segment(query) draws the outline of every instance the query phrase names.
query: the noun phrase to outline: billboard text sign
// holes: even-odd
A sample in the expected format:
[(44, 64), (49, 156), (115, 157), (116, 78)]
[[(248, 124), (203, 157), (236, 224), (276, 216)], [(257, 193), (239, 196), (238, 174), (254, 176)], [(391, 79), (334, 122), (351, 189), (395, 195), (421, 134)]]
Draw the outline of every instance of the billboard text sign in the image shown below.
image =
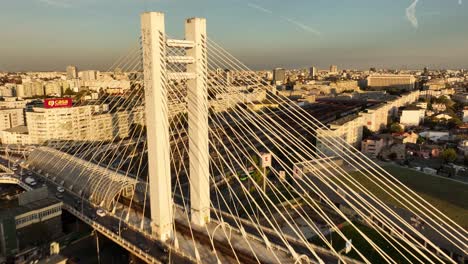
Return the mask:
[(44, 102), (44, 107), (47, 108), (61, 108), (72, 107), (72, 99), (70, 98), (52, 98), (50, 99), (45, 99)]

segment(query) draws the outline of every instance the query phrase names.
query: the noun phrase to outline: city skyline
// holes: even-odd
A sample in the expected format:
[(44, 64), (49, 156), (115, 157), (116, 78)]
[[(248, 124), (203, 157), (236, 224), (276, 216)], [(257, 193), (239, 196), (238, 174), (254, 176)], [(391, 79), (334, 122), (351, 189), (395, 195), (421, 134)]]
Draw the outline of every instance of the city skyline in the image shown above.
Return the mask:
[[(350, 22), (342, 31), (366, 28), (359, 38), (329, 30), (347, 19), (339, 13), (355, 14), (341, 5), (327, 12), (325, 0), (315, 0), (315, 9), (334, 17), (325, 26), (289, 13), (288, 6), (247, 2), (251, 16), (240, 15), (245, 2), (240, 1), (226, 14), (229, 4), (200, 0), (195, 4), (179, 0), (136, 3), (146, 10), (158, 4), (157, 12), (140, 12), (138, 22), (125, 16), (136, 10), (121, 9), (131, 0), (117, 0), (102, 11), (103, 2), (63, 0), (23, 0), (37, 3), (36, 10), (29, 9), (13, 19), (20, 21), (29, 11), (34, 26), (23, 18), (23, 31), (8, 30), (27, 40), (3, 46), (10, 56), (0, 62), (14, 62), (23, 67), (41, 67), (38, 72), (0, 72), (0, 263), (76, 262), (97, 263), (397, 263), (415, 262), (465, 263), (467, 259), (468, 187), (468, 72), (462, 69), (438, 70), (431, 64), (421, 70), (391, 70), (390, 60), (374, 61), (371, 56), (384, 54), (402, 64), (420, 62), (413, 57), (424, 48), (452, 63), (455, 55), (463, 62), (465, 45), (456, 49), (443, 46), (447, 54), (420, 44), (416, 49), (402, 47), (394, 42), (398, 22), (392, 22), (394, 35), (376, 23), (366, 27), (358, 27)], [(404, 11), (404, 22), (415, 39), (433, 43), (420, 35), (427, 25), (418, 11), (422, 0), (411, 0), (408, 6), (397, 6)], [(162, 6), (193, 12), (173, 22)], [(465, 38), (459, 31), (444, 29), (449, 44), (460, 45), (449, 33)], [(366, 65), (364, 70), (342, 70), (359, 61)], [(380, 42), (387, 42), (400, 56), (395, 56), (380, 46)], [(358, 12), (361, 23), (368, 23), (362, 14), (378, 5)], [(24, 50), (23, 59), (7, 59)], [(56, 12), (62, 17), (53, 23), (37, 17), (55, 20)], [(362, 51), (361, 42), (375, 48)], [(378, 31), (384, 38), (368, 37)], [(263, 15), (276, 17), (274, 21), (264, 20)], [(82, 16), (91, 10), (95, 16)], [(201, 11), (208, 4), (211, 12)], [(46, 71), (57, 64), (57, 71)], [(269, 70), (255, 70), (255, 65)]]
[(196, 1), (130, 1), (126, 0), (93, 2), (88, 0), (75, 1), (61, 0), (29, 0), (20, 2), (10, 2), (2, 4), (0, 22), (7, 29), (3, 32), (4, 42), (0, 51), (0, 71), (33, 71), (64, 70), (66, 65), (77, 65), (79, 69), (107, 70), (118, 58), (137, 46), (139, 13), (150, 10), (160, 10), (167, 13), (168, 25), (167, 33), (176, 37), (182, 32), (183, 24), (174, 21), (194, 15), (207, 18), (209, 22), (208, 35), (252, 68), (257, 69), (270, 69), (275, 67), (298, 68), (316, 65), (320, 70), (335, 64), (342, 68), (400, 68), (413, 69), (427, 66), (431, 68), (467, 68), (468, 48), (466, 4), (459, 1), (413, 0), (384, 3), (367, 0), (353, 1), (344, 1), (338, 5), (327, 1), (296, 1), (287, 5), (279, 1), (247, 1), (235, 0), (219, 2), (210, 0)]

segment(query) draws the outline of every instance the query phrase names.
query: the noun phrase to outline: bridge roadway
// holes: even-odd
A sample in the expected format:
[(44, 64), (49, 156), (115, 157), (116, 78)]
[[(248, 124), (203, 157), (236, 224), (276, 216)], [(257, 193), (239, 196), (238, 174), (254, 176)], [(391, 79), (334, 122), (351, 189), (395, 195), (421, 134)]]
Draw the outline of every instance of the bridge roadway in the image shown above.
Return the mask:
[[(97, 207), (82, 199), (71, 192), (64, 191), (62, 200), (64, 204), (63, 208), (94, 228), (102, 234), (115, 242), (148, 263), (196, 263), (195, 259), (178, 251), (166, 244), (151, 238), (140, 231), (131, 226), (128, 226), (122, 221), (116, 217), (109, 214), (103, 217), (96, 216)], [(36, 179), (37, 183), (33, 188), (40, 188), (46, 185), (51, 194), (55, 194), (57, 186), (55, 183), (47, 181), (45, 177), (33, 172), (32, 176)], [(20, 170), (27, 172), (27, 168), (21, 168), (12, 175), (11, 179), (18, 179), (18, 184), (30, 186), (23, 182), (25, 177), (20, 175)], [(0, 166), (9, 164), (5, 157), (0, 157)], [(4, 183), (15, 183), (14, 181)], [(115, 227), (121, 227), (116, 230)]]
[[(243, 237), (248, 234), (242, 234), (238, 231), (231, 234), (229, 240), (221, 230), (215, 233), (218, 223), (214, 221), (205, 227), (189, 227), (185, 215), (180, 207), (176, 211), (176, 217), (175, 222), (178, 240), (180, 245), (185, 237), (188, 241), (177, 250), (173, 245), (155, 240), (146, 233), (132, 225), (111, 214), (100, 217), (96, 215), (97, 207), (69, 191), (65, 191), (61, 199), (64, 204), (63, 208), (92, 227), (99, 232), (142, 259), (150, 263), (179, 263), (216, 262), (216, 256), (211, 249), (215, 246), (220, 261), (224, 263), (237, 262), (236, 258), (243, 263), (294, 263), (294, 259), (285, 248), (265, 246), (264, 241), (249, 236), (248, 241)], [(20, 171), (32, 173), (37, 182), (33, 188), (47, 187), (52, 194), (56, 193), (58, 185), (39, 174), (24, 167), (20, 167), (15, 173), (14, 177), (23, 185), (25, 176), (20, 175)], [(192, 235), (196, 240), (197, 253), (199, 261), (184, 252), (193, 252), (193, 246)], [(212, 255), (200, 257), (201, 247)], [(7, 157), (0, 157), (0, 163), (8, 164)], [(271, 254), (271, 250), (275, 250), (275, 254)]]
[[(260, 233), (257, 226), (250, 222), (220, 211), (215, 212), (223, 215), (223, 219), (231, 228), (229, 238), (220, 229), (216, 234), (214, 233), (219, 223), (214, 222), (203, 228), (189, 228), (179, 205), (176, 215), (175, 222), (178, 238), (183, 234), (187, 237), (192, 236), (202, 245), (209, 250), (214, 245), (217, 252), (221, 253), (228, 257), (219, 258), (229, 262), (238, 260), (242, 263), (293, 263), (294, 260), (287, 250), (280, 236), (273, 230), (263, 227), (261, 228), (265, 238)], [(142, 259), (151, 263), (197, 263), (196, 259), (176, 249), (171, 245), (155, 240), (141, 230), (127, 223), (114, 215), (108, 214), (102, 217), (96, 216), (97, 207), (71, 192), (65, 191), (63, 195), (64, 209), (68, 211), (107, 237)], [(315, 259), (310, 250), (304, 243), (291, 237), (285, 238), (298, 255), (305, 255), (311, 260)], [(338, 259), (328, 250), (309, 244), (325, 263), (337, 263)], [(32, 172), (38, 182), (35, 188), (45, 185), (49, 188), (50, 193), (56, 193), (57, 185), (38, 173)], [(26, 186), (17, 170), (15, 178), (20, 179), (19, 183)], [(240, 220), (244, 230), (234, 229)], [(8, 161), (4, 158), (0, 158), (0, 163), (7, 165)], [(358, 263), (345, 257), (347, 263)], [(268, 254), (269, 250), (274, 250), (276, 254)], [(29, 171), (25, 167), (20, 170)], [(254, 256), (253, 251), (259, 256)]]

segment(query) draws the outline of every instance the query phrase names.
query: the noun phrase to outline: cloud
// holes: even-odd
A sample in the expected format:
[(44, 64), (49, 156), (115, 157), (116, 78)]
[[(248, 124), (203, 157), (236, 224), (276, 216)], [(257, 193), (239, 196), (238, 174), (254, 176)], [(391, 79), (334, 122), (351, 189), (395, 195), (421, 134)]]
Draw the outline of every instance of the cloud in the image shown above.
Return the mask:
[[(320, 34), (322, 33), (315, 29), (296, 20), (286, 17), (282, 16), (279, 18), (291, 24), (292, 24), (300, 29), (317, 35), (322, 35)], [(246, 4), (251, 8), (255, 9), (264, 13), (271, 14), (273, 14), (273, 11), (269, 9), (263, 7), (259, 5), (250, 2)]]
[(72, 7), (72, 6), (69, 0), (37, 0), (40, 2), (47, 5), (54, 7), (64, 8), (68, 8)]
[(414, 0), (412, 4), (407, 8), (406, 9), (406, 16), (407, 18), (414, 28), (418, 28), (418, 21), (416, 15), (416, 6), (419, 0)]
[(255, 4), (251, 3), (247, 3), (248, 6), (254, 9), (256, 9), (262, 12), (270, 14), (272, 14), (274, 13), (270, 10)]
[(294, 25), (303, 30), (317, 35), (321, 35), (321, 32), (311, 27), (293, 19), (286, 17), (280, 17), (284, 20)]

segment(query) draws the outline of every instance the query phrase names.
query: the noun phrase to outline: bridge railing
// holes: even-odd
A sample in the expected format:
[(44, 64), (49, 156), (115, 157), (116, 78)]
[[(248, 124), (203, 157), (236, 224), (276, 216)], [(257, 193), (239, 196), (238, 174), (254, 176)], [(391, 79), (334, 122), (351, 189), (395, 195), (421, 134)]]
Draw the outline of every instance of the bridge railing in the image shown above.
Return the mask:
[(152, 256), (129, 242), (103, 226), (87, 217), (74, 208), (64, 203), (63, 208), (65, 209), (89, 225), (99, 232), (131, 252), (136, 255), (143, 260), (148, 263), (162, 263)]

